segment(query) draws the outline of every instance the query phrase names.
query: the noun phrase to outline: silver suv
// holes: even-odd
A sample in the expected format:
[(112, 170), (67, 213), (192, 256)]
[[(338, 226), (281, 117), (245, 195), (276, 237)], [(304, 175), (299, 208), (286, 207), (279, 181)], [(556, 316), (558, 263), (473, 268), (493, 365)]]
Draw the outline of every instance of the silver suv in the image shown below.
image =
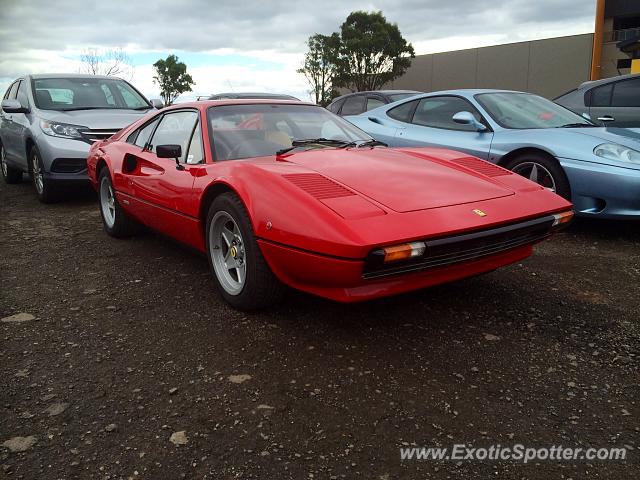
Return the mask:
[(122, 79), (93, 75), (43, 74), (26, 76), (13, 82), (3, 97), (0, 115), (0, 159), (2, 175), (6, 183), (17, 183), (22, 181), (23, 172), (30, 175), (39, 200), (46, 203), (55, 200), (63, 185), (75, 182), (87, 182), (86, 159), (90, 145), (94, 142), (108, 137), (136, 120), (160, 104), (150, 102), (132, 86)]

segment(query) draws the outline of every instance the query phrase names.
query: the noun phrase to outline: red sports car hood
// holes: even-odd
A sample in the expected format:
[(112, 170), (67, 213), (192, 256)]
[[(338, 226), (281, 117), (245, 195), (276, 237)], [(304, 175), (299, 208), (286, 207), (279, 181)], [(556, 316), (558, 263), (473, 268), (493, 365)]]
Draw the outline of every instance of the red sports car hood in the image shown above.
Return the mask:
[(346, 150), (322, 149), (295, 153), (286, 157), (286, 161), (305, 167), (332, 179), (396, 212), (407, 212), (475, 202), (513, 195), (514, 191), (505, 185), (483, 175), (447, 162), (455, 158), (469, 158), (465, 154), (444, 150), (438, 151), (437, 157), (419, 156), (397, 150), (384, 148), (363, 148)]

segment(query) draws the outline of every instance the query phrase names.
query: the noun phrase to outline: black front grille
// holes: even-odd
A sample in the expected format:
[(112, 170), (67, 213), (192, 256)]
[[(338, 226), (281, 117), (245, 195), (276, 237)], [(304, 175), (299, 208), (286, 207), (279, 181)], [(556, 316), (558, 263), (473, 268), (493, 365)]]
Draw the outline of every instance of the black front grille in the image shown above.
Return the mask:
[(119, 131), (119, 129), (85, 129), (80, 131), (83, 139), (89, 143), (93, 143), (97, 141), (106, 139), (110, 137)]
[(57, 173), (79, 173), (87, 169), (86, 158), (59, 158), (52, 161), (51, 171)]
[(537, 219), (488, 230), (442, 238), (425, 240), (426, 250), (424, 255), (415, 259), (388, 264), (383, 263), (384, 256), (381, 250), (374, 250), (366, 259), (362, 277), (367, 279), (439, 267), (464, 262), (510, 250), (521, 246), (538, 242), (549, 236), (554, 219), (552, 216)]

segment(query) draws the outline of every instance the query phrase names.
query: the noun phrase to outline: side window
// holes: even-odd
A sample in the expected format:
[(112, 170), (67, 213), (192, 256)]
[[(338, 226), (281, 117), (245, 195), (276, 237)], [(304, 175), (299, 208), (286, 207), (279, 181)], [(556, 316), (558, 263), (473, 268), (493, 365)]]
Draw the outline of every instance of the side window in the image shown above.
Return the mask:
[(391, 118), (403, 122), (407, 123), (411, 123), (412, 116), (416, 106), (419, 100), (414, 100), (416, 101), (407, 102), (395, 107), (387, 112), (387, 115)]
[(3, 99), (9, 99), (11, 90), (12, 89), (14, 84), (11, 84), (7, 89), (3, 97)]
[(17, 91), (17, 99), (23, 107), (28, 107), (29, 103), (27, 91), (27, 82), (23, 80), (22, 82), (21, 80), (19, 87)]
[(431, 97), (420, 100), (415, 112), (412, 123), (419, 125), (450, 130), (467, 131), (476, 131), (476, 127), (469, 125), (457, 124), (451, 119), (455, 114), (462, 111), (467, 111), (473, 114), (477, 121), (482, 122), (482, 118), (475, 108), (467, 101), (459, 97), (447, 96), (441, 97)]
[(611, 96), (613, 84), (608, 84), (593, 89), (587, 92), (585, 100), (585, 105), (593, 107), (606, 107), (610, 106)]
[(341, 115), (357, 115), (365, 111), (365, 102), (366, 98), (361, 95), (354, 95), (347, 98), (344, 103), (342, 108)]
[(151, 141), (152, 145), (152, 150), (155, 154), (157, 145), (161, 145), (176, 144), (181, 146), (182, 151), (182, 155), (179, 161), (183, 163), (186, 157), (192, 133), (195, 125), (198, 120), (198, 114), (194, 111), (180, 111), (165, 114), (160, 121), (157, 128), (154, 133)]
[(5, 97), (5, 98), (10, 99), (16, 99), (16, 95), (18, 87), (20, 82), (16, 80), (11, 86)]
[(344, 101), (343, 99), (335, 101), (327, 107), (329, 111), (333, 112), (334, 113), (338, 113)]
[(385, 102), (380, 99), (372, 97), (367, 97), (367, 102), (366, 111), (368, 111), (381, 106), (385, 105)]
[[(150, 136), (154, 129), (156, 124), (158, 123), (157, 117), (156, 119), (139, 130), (130, 136), (127, 141), (134, 144), (140, 147), (144, 148), (148, 141)], [(133, 140), (130, 142), (129, 141), (129, 139)]]
[(611, 106), (615, 107), (635, 107), (640, 106), (640, 79), (631, 79), (633, 80), (620, 81), (614, 84)]
[(197, 124), (193, 133), (188, 149), (186, 157), (186, 164), (197, 164), (204, 163), (204, 157), (202, 147), (202, 140), (201, 129), (199, 124)]

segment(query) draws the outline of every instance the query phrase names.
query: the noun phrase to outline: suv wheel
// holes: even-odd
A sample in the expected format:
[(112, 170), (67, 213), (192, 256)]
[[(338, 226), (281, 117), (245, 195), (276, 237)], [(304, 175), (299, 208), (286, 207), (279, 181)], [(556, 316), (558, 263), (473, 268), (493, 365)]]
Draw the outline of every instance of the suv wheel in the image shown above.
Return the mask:
[(33, 145), (29, 155), (29, 161), (31, 177), (38, 199), (43, 203), (51, 203), (57, 200), (57, 194), (54, 182), (46, 178), (41, 157), (37, 147)]
[(0, 143), (0, 168), (4, 182), (8, 184), (16, 184), (22, 182), (22, 171), (13, 167), (9, 166), (6, 162), (6, 152), (4, 146)]

